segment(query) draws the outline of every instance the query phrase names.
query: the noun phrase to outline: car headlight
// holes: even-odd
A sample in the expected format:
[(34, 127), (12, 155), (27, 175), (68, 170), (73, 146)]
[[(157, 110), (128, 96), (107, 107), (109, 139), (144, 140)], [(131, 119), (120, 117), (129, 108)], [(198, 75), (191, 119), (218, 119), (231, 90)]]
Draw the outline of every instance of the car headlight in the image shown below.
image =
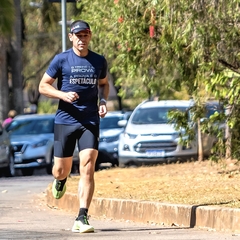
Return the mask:
[(42, 140), (38, 142), (31, 145), (34, 149), (35, 148), (41, 147), (47, 145), (48, 141), (48, 139), (43, 139), (45, 140)]
[(105, 142), (109, 143), (110, 142), (114, 142), (119, 140), (119, 135), (115, 135), (117, 136), (108, 137), (104, 137), (100, 138), (100, 142)]
[(125, 138), (130, 139), (134, 139), (138, 136), (135, 134), (130, 134), (125, 132), (124, 135)]
[(172, 134), (173, 139), (175, 139), (179, 138), (179, 133), (176, 133)]

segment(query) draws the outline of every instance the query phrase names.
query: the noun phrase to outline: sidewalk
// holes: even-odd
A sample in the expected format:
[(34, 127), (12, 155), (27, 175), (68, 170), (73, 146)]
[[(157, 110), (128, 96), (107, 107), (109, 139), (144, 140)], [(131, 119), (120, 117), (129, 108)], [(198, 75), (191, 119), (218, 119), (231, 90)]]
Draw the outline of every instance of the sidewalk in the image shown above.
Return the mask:
[[(105, 216), (105, 217), (117, 220), (128, 220), (136, 222), (146, 223), (146, 219), (148, 223), (159, 223), (171, 226), (192, 227), (191, 228), (195, 227), (214, 230), (221, 232), (225, 232), (240, 233), (240, 209), (226, 208), (195, 205), (191, 205), (169, 204), (165, 203), (131, 200), (109, 199), (99, 198), (94, 198), (89, 209), (89, 214), (98, 217)], [(50, 190), (47, 190), (47, 204), (62, 209), (78, 212), (79, 208), (79, 202), (76, 194), (65, 193), (62, 199), (58, 200), (54, 199)]]

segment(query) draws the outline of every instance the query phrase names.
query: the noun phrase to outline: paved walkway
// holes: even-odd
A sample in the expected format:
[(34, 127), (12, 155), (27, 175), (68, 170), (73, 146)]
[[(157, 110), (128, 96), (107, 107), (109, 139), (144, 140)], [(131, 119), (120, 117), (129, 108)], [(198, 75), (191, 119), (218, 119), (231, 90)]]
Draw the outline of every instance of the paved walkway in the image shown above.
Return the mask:
[[(177, 207), (167, 206), (161, 208), (160, 205), (153, 211), (150, 209), (150, 205), (154, 206), (157, 203), (149, 203), (134, 201), (124, 201), (116, 199), (94, 199), (93, 203), (90, 210), (91, 217), (90, 222), (95, 228), (95, 233), (89, 234), (84, 234), (72, 233), (71, 229), (75, 216), (78, 211), (78, 202), (76, 196), (67, 194), (60, 200), (56, 202), (51, 197), (51, 192), (46, 192), (47, 185), (53, 180), (49, 177), (43, 176), (30, 177), (0, 178), (0, 240), (17, 240), (21, 239), (40, 240), (53, 240), (57, 239), (66, 240), (70, 239), (73, 240), (82, 239), (91, 240), (95, 239), (100, 240), (160, 240), (221, 240), (240, 240), (240, 235), (236, 233), (226, 233), (215, 231), (210, 231), (202, 230), (197, 227), (192, 228), (188, 226), (179, 225), (177, 215), (186, 214)], [(157, 220), (157, 216), (166, 219), (163, 221)], [(146, 211), (151, 211), (148, 219)], [(136, 221), (130, 221), (135, 215)], [(169, 225), (165, 224), (168, 220), (171, 224)], [(165, 216), (161, 215), (165, 211)], [(49, 200), (47, 205), (46, 198)], [(62, 207), (62, 210), (56, 206)], [(166, 209), (170, 209), (169, 213)], [(143, 220), (144, 216), (147, 219)], [(154, 222), (154, 216), (156, 221)]]
[[(197, 206), (174, 204), (166, 204), (157, 202), (153, 202), (130, 200), (109, 199), (99, 198), (94, 198), (91, 204), (90, 213), (94, 216), (106, 216), (107, 218), (128, 220), (136, 222), (147, 223), (158, 223), (170, 226), (172, 225), (191, 228), (196, 227), (206, 229), (210, 229), (222, 232), (240, 233), (240, 209), (227, 208), (203, 206)], [(70, 211), (78, 212), (79, 202), (76, 194), (66, 193), (62, 199), (57, 200), (52, 197), (51, 190), (47, 194), (47, 201), (49, 205), (59, 207), (57, 208), (72, 210)]]

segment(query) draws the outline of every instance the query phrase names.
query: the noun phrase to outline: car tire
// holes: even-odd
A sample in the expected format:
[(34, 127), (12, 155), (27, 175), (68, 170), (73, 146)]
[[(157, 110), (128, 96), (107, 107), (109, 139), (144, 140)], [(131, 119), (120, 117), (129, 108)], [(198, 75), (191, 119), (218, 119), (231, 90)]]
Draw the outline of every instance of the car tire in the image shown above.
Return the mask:
[(52, 152), (52, 154), (51, 160), (50, 164), (47, 165), (46, 170), (47, 174), (51, 175), (52, 174), (52, 170), (54, 162), (54, 156)]
[(112, 166), (115, 167), (119, 167), (119, 163), (118, 159), (114, 159), (112, 163)]
[(79, 164), (72, 163), (71, 173), (79, 173)]
[(5, 177), (11, 177), (15, 176), (15, 172), (14, 161), (14, 157), (12, 153), (10, 153), (9, 156), (9, 165), (5, 168), (3, 172), (4, 172)]
[(22, 175), (25, 176), (32, 176), (34, 171), (34, 169), (32, 168), (27, 168), (25, 169), (21, 169)]
[(53, 174), (52, 173), (52, 169), (53, 165), (51, 164), (52, 165), (48, 165), (46, 168), (46, 173), (49, 175)]
[(100, 169), (100, 163), (99, 165), (96, 161), (95, 166), (95, 171), (99, 171)]

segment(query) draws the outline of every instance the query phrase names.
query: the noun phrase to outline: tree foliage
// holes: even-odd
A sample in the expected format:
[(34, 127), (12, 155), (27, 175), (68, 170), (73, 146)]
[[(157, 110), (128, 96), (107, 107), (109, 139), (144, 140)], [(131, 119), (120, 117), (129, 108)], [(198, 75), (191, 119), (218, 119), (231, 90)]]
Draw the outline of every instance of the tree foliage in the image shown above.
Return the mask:
[[(83, 9), (80, 17), (90, 22), (93, 28), (94, 40), (93, 47), (106, 56), (110, 65), (111, 72), (114, 72), (117, 77), (116, 84), (122, 87), (122, 97), (130, 90), (137, 96), (147, 97), (158, 96), (162, 99), (176, 98), (178, 92), (185, 91), (185, 95), (180, 98), (193, 98), (196, 104), (196, 109), (201, 109), (202, 104), (211, 97), (222, 102), (225, 107), (230, 104), (230, 112), (228, 116), (220, 115), (223, 119), (219, 120), (219, 114), (213, 115), (209, 121), (213, 122), (226, 121), (233, 134), (238, 136), (240, 124), (238, 120), (239, 106), (240, 41), (239, 33), (240, 5), (238, 0), (211, 0), (207, 1), (199, 0), (172, 0), (168, 1), (158, 0), (143, 0), (139, 1), (127, 0), (103, 0), (100, 5), (97, 1), (82, 0), (79, 4)], [(198, 121), (200, 115), (196, 114), (195, 120)], [(203, 124), (202, 129), (210, 124)], [(90, 3), (92, 8), (88, 7)]]
[(7, 49), (8, 51), (10, 45), (9, 42), (10, 37), (13, 32), (14, 14), (15, 13), (13, 0), (7, 0), (3, 1), (0, 1), (0, 121), (2, 122), (7, 116), (8, 110), (9, 112), (9, 101), (8, 96), (9, 98), (8, 77), (8, 72), (7, 67), (8, 63), (7, 54)]
[(30, 0), (25, 0), (27, 1), (22, 1), (22, 11), (24, 16), (25, 30), (25, 38), (23, 51), (24, 57), (23, 61), (24, 63), (24, 75), (25, 85), (31, 88), (35, 85), (37, 89), (39, 80), (43, 74), (52, 56), (57, 53), (61, 51), (61, 28), (58, 22), (61, 18), (60, 13), (61, 13), (59, 4), (51, 4), (44, 0), (40, 8), (35, 8), (30, 5)]
[(15, 13), (14, 9), (14, 5), (13, 0), (3, 0), (5, 1), (0, 1), (0, 34), (5, 36), (7, 35), (9, 36), (12, 32), (13, 28), (14, 14)]
[[(23, 53), (23, 59), (24, 67), (23, 71), (24, 77), (24, 88), (26, 88), (28, 93), (28, 99), (31, 104), (38, 105), (40, 95), (38, 91), (38, 85), (41, 78), (46, 70), (47, 66), (56, 54), (61, 52), (62, 48), (62, 44), (61, 19), (61, 3), (51, 3), (47, 0), (41, 1), (36, 1), (34, 5), (30, 4), (31, 0), (26, 0), (21, 2), (21, 5), (24, 18), (25, 28), (24, 33), (25, 35)], [(74, 12), (75, 6), (76, 5), (72, 3), (68, 3), (66, 11), (67, 11), (67, 16), (70, 20), (71, 18), (70, 12)]]
[[(89, 22), (92, 28), (93, 36), (91, 47), (96, 51), (106, 56), (109, 64), (110, 71), (114, 77), (114, 81), (120, 90), (121, 97), (144, 98), (151, 98), (156, 96), (162, 99), (171, 99), (176, 98), (187, 99), (192, 97), (196, 104), (194, 121), (198, 122), (203, 113), (202, 106), (210, 97), (222, 102), (224, 107), (229, 106), (229, 115), (223, 115), (214, 114), (209, 121), (214, 122), (226, 121), (234, 138), (231, 144), (238, 141), (238, 135), (240, 124), (238, 116), (240, 111), (239, 106), (240, 90), (239, 86), (240, 68), (240, 34), (239, 30), (240, 24), (240, 7), (239, 0), (171, 0), (167, 1), (161, 0), (104, 0), (100, 1), (80, 0), (76, 5), (79, 13), (75, 10), (71, 17), (75, 19), (83, 19)], [(24, 45), (24, 79), (34, 86), (38, 84), (40, 77), (49, 61), (56, 52), (60, 51), (61, 42), (58, 22), (60, 18), (60, 4), (50, 4), (45, 0), (41, 9), (30, 9), (29, 4), (30, 0), (22, 1), (23, 13), (25, 17), (26, 33), (26, 41)], [(201, 128), (205, 131), (210, 126), (210, 122), (201, 124)]]

